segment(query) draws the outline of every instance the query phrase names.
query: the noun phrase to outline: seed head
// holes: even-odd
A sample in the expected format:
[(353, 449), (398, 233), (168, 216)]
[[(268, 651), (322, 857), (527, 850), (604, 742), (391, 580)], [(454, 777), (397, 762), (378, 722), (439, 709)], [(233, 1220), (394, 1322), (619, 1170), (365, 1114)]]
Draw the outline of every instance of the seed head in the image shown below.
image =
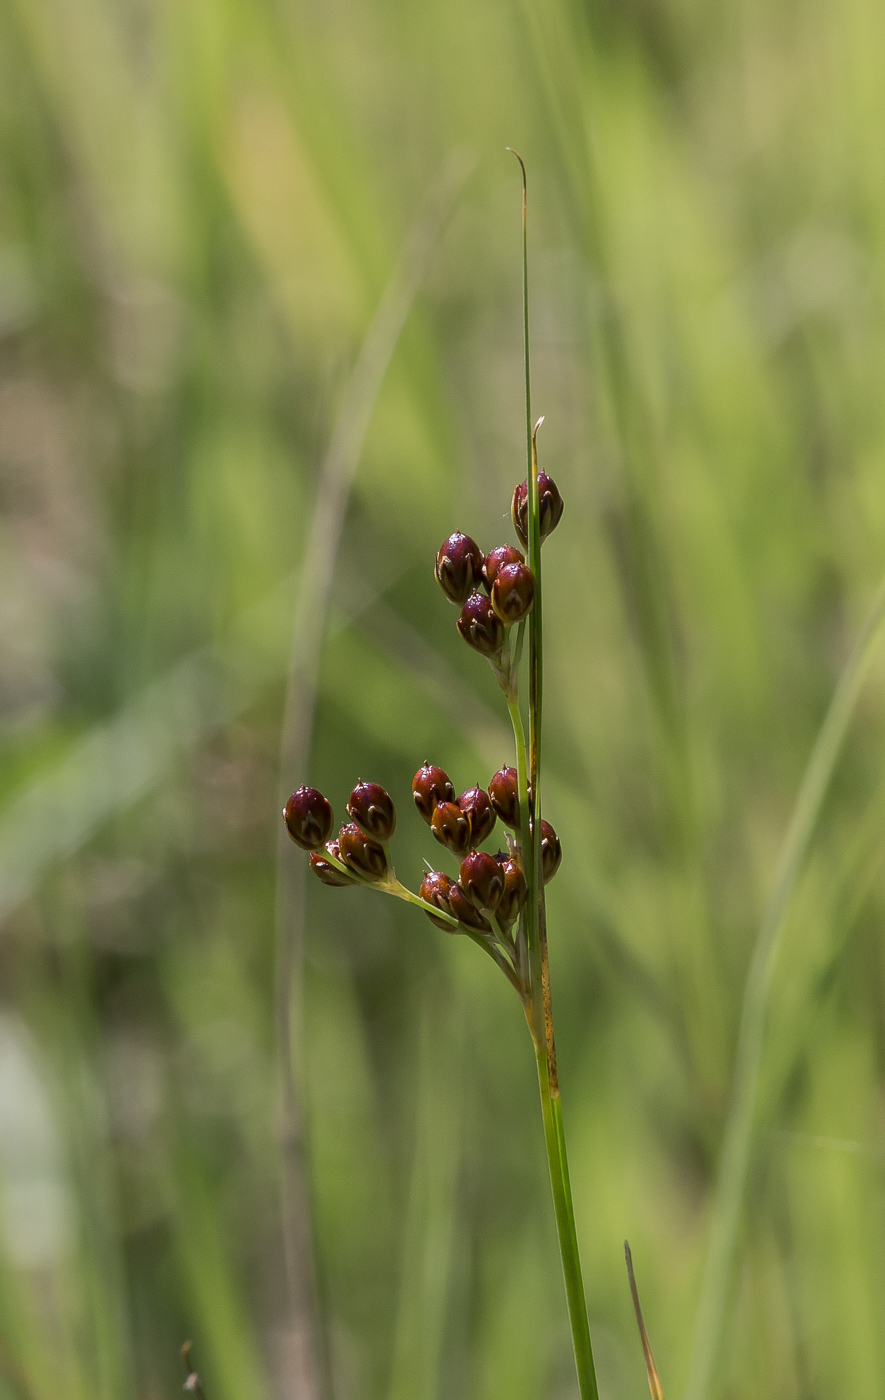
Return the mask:
[(495, 825), (495, 814), (488, 793), (477, 785), (475, 788), (464, 792), (457, 799), (457, 807), (468, 819), (470, 826), (470, 839), (468, 843), (469, 847), (478, 847), (490, 835)]
[(355, 822), (341, 827), (338, 839), (340, 856), (346, 865), (365, 879), (376, 881), (383, 879), (387, 872), (387, 858), (383, 847), (366, 835)]
[(378, 842), (388, 842), (393, 834), (396, 824), (396, 814), (393, 802), (386, 790), (380, 784), (369, 782), (361, 782), (353, 790), (347, 805), (347, 813), (366, 835)]
[(534, 600), (535, 584), (534, 576), (528, 566), (522, 563), (513, 563), (500, 568), (495, 576), (491, 591), (491, 603), (495, 612), (507, 626), (517, 623), (528, 614)]
[[(449, 906), (449, 894), (456, 884), (449, 876), (441, 872), (427, 872), (424, 877), (419, 888), (419, 897), (427, 903), (451, 913)], [(455, 932), (451, 924), (427, 911), (428, 918), (438, 927), (448, 932)]]
[(490, 592), (497, 572), (504, 567), (511, 564), (525, 562), (524, 555), (515, 546), (504, 544), (495, 547), (486, 555), (483, 567), (483, 580), (487, 591)]
[(471, 846), (471, 823), (469, 815), (463, 812), (458, 804), (451, 802), (440, 802), (434, 811), (431, 821), (431, 830), (437, 840), (456, 855), (463, 856)]
[(561, 843), (552, 825), (543, 819), (540, 824), (541, 832), (541, 859), (543, 882), (548, 883), (556, 873), (560, 865), (562, 857)]
[[(547, 537), (558, 524), (563, 514), (563, 501), (554, 481), (546, 472), (538, 472), (540, 520), (540, 534), (541, 540)], [(514, 528), (524, 548), (527, 548), (528, 525), (527, 516), (527, 504), (528, 486), (526, 480), (514, 489), (511, 511)]]
[(443, 802), (453, 802), (455, 796), (453, 786), (447, 774), (440, 767), (425, 763), (414, 776), (412, 787), (412, 792), (416, 807), (424, 820), (430, 825), (436, 807)]
[(468, 644), (483, 655), (494, 658), (501, 650), (505, 636), (504, 625), (493, 609), (490, 600), (479, 592), (472, 592), (464, 604), (457, 625), (460, 634)]
[(459, 883), (469, 900), (478, 908), (494, 912), (497, 908), (504, 894), (504, 874), (501, 866), (494, 857), (484, 852), (473, 850), (466, 855), (461, 864), (459, 878)]
[(517, 768), (508, 765), (494, 775), (489, 784), (489, 794), (493, 808), (504, 825), (514, 830), (520, 830), (520, 820), (518, 780)]
[(469, 927), (482, 932), (491, 932), (491, 925), (474, 905), (469, 900), (462, 886), (458, 883), (452, 886), (448, 895), (448, 905), (453, 915), (463, 924)]
[(497, 910), (497, 918), (503, 927), (510, 927), (518, 918), (527, 894), (527, 886), (522, 871), (516, 861), (505, 857), (502, 861), (499, 857), (504, 877), (504, 891)]
[(290, 796), (283, 810), (283, 816), (290, 838), (303, 849), (310, 851), (318, 850), (328, 839), (332, 832), (334, 820), (332, 808), (325, 796), (315, 788), (302, 786)]
[[(322, 850), (310, 853), (310, 867), (322, 882), (329, 886), (346, 886), (356, 883), (353, 879), (344, 873), (324, 857)], [(340, 860), (341, 856), (338, 839), (326, 842), (325, 850), (335, 857)]]
[(482, 579), (483, 555), (477, 544), (470, 537), (456, 531), (442, 545), (438, 553), (435, 568), (436, 578), (446, 595), (452, 602), (460, 605), (464, 603), (473, 589), (477, 588)]

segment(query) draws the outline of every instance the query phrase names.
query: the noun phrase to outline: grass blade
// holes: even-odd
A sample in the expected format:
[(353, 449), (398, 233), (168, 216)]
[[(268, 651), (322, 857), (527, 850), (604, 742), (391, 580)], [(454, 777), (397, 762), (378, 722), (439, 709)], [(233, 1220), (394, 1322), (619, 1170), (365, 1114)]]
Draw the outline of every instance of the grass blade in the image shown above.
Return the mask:
[(646, 1365), (650, 1393), (652, 1400), (664, 1400), (664, 1392), (655, 1365), (643, 1317), (633, 1265), (632, 1254), (628, 1241), (624, 1242), (626, 1264), (634, 1309)]
[(850, 721), (885, 618), (885, 584), (884, 580), (839, 680), (810, 757), (780, 853), (770, 897), (763, 916), (746, 983), (740, 1023), (731, 1103), (726, 1125), (708, 1249), (700, 1297), (686, 1400), (704, 1400), (709, 1393), (719, 1355), (746, 1184), (751, 1161), (759, 1079), (771, 988), (790, 905)]

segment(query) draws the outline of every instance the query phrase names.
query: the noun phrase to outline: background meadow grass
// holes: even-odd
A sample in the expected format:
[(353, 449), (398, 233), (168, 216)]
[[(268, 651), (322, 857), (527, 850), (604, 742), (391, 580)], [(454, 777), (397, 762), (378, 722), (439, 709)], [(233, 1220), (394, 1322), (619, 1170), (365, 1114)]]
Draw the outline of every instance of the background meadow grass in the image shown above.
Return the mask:
[[(157, 1400), (179, 1392), (178, 1345), (189, 1335), (211, 1400), (290, 1400), (301, 1385), (281, 1240), (273, 995), (280, 732), (299, 579), (324, 460), (360, 349), (404, 246), (453, 151), (464, 173), (371, 409), (334, 566), (307, 772), (340, 811), (357, 776), (385, 782), (400, 807), (396, 868), (412, 884), (433, 847), (408, 798), (412, 772), (429, 757), (465, 788), (510, 759), (509, 735), (490, 672), (459, 641), (430, 566), (451, 528), (495, 544), (523, 464), (518, 173), (506, 143), (529, 163), (535, 408), (546, 415), (541, 454), (567, 501), (564, 522), (545, 552), (547, 806), (566, 855), (550, 894), (551, 964), (576, 1211), (602, 1392), (610, 1400), (645, 1393), (621, 1247), (630, 1236), (653, 1346), (669, 1398), (685, 1387), (748, 964), (790, 813), (818, 728), (885, 567), (885, 236), (883, 16), (872, 0), (504, 4), (265, 0), (5, 0), (0, 7), (0, 1226), (0, 1398), (7, 1400)], [(401, 906), (311, 882), (305, 927), (303, 1103), (321, 1310), (336, 1400), (566, 1400), (575, 1390), (529, 1043), (515, 999), (486, 959)], [(885, 1391), (885, 1050), (883, 920), (885, 663), (873, 661), (792, 903), (772, 990), (748, 1193), (713, 1397), (876, 1398)]]

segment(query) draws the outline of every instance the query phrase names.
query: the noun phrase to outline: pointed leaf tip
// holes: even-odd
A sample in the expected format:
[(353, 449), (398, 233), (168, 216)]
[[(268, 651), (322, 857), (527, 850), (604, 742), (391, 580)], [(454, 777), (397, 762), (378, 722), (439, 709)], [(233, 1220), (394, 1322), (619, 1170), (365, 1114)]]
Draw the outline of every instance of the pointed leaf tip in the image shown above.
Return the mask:
[(631, 1252), (629, 1243), (626, 1239), (624, 1243), (626, 1264), (636, 1319), (646, 1364), (648, 1382), (651, 1400), (665, 1400), (664, 1393), (655, 1365), (646, 1331), (636, 1283)]

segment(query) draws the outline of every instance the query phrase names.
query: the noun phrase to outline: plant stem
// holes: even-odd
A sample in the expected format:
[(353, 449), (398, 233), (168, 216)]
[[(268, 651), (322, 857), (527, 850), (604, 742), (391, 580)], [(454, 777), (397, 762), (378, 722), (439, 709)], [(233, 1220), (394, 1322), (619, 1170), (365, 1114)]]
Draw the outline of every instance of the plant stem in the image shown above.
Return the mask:
[(581, 1400), (599, 1400), (573, 1211), (559, 1087), (550, 992), (545, 909), (541, 864), (540, 822), (540, 776), (543, 636), (542, 619), (540, 508), (536, 436), (540, 422), (532, 429), (530, 373), (526, 171), (518, 154), (523, 178), (522, 233), (527, 472), (527, 525), (528, 563), (535, 580), (534, 604), (528, 619), (529, 645), (529, 746), (527, 763), (525, 734), (518, 699), (517, 677), (513, 675), (507, 699), (516, 745), (523, 866), (528, 888), (520, 936), (526, 944), (531, 994), (523, 1002), (535, 1050), (546, 1147), (578, 1383)]
[(549, 1081), (546, 1044), (541, 1038), (533, 1036), (535, 1048), (546, 1147), (577, 1375), (581, 1400), (599, 1400), (575, 1226), (559, 1092), (553, 1092)]

